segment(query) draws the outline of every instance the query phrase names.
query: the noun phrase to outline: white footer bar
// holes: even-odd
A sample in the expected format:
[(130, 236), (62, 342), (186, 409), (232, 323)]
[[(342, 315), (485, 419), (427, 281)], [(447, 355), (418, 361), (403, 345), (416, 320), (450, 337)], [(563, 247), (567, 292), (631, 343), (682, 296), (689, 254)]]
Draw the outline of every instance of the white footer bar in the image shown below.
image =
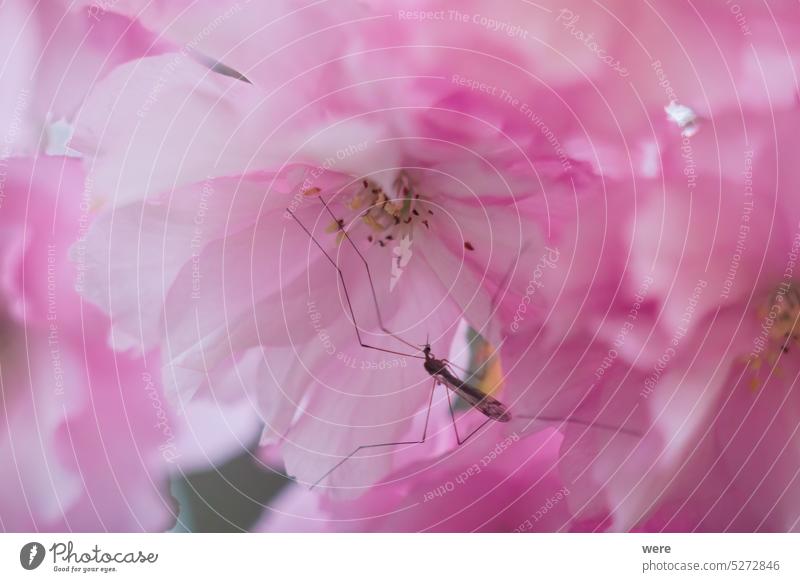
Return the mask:
[(357, 534), (0, 534), (0, 580), (189, 580), (193, 579), (230, 581), (251, 580), (285, 581), (296, 580), (410, 582), (437, 580), (477, 581), (516, 580), (723, 580), (800, 580), (800, 534)]

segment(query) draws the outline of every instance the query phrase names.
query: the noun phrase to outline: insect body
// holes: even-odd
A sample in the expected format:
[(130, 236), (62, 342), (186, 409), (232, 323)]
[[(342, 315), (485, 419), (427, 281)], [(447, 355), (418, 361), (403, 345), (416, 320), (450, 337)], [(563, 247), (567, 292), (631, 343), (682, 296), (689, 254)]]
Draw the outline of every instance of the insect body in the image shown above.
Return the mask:
[(438, 381), (454, 392), (467, 402), (471, 407), (475, 408), (491, 419), (500, 422), (507, 422), (511, 420), (511, 415), (503, 404), (491, 396), (455, 376), (451, 370), (447, 361), (438, 359), (432, 355), (430, 346), (426, 345), (423, 351), (425, 358), (424, 367), (427, 372)]

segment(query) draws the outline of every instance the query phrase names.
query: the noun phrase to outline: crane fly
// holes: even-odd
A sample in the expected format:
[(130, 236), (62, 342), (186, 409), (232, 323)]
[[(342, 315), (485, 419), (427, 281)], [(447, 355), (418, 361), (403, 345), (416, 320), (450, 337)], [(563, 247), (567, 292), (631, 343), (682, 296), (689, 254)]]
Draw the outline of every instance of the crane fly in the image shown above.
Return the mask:
[[(389, 330), (384, 324), (369, 263), (344, 227), (343, 220), (336, 216), (317, 188), (308, 193), (319, 200), (325, 212), (331, 217), (336, 228), (339, 232), (338, 241), (347, 241), (357, 255), (365, 270), (379, 328), (382, 332), (415, 351), (411, 353), (376, 346), (364, 341), (357, 322), (346, 280), (340, 267), (310, 230), (290, 207), (286, 209), (287, 215), (294, 220), (337, 272), (342, 285), (344, 299), (354, 327), (357, 341), (362, 348), (413, 358), (422, 359), (423, 369), (434, 380), (427, 406), (424, 425), (421, 437), (415, 440), (368, 444), (357, 447), (322, 475), (311, 487), (313, 489), (345, 462), (359, 452), (365, 449), (415, 444), (423, 444), (426, 440), (434, 392), (437, 385), (445, 385), (451, 419), (458, 445), (463, 444), (489, 422), (493, 421), (504, 422), (510, 421), (511, 415), (503, 404), (468, 381), (460, 378), (453, 371), (454, 364), (445, 359), (437, 358), (432, 352), (429, 341), (421, 346), (410, 342)], [(462, 438), (455, 422), (455, 413), (450, 392), (460, 397), (471, 408), (486, 416), (486, 420), (468, 434)], [(408, 217), (419, 215), (413, 209)], [(402, 205), (407, 205), (410, 200), (401, 200)]]
[[(365, 270), (379, 329), (388, 336), (416, 352), (412, 353), (380, 347), (365, 342), (358, 325), (343, 271), (310, 230), (300, 219), (290, 207), (286, 209), (287, 215), (297, 223), (336, 271), (341, 282), (345, 300), (358, 343), (363, 348), (422, 360), (424, 370), (434, 381), (428, 398), (423, 431), (419, 439), (359, 445), (317, 479), (309, 488), (314, 489), (327, 477), (356, 454), (363, 450), (395, 446), (421, 444), (426, 442), (434, 394), (437, 385), (445, 385), (450, 417), (458, 446), (463, 444), (490, 422), (509, 422), (513, 417), (505, 405), (470, 382), (471, 378), (461, 379), (453, 371), (454, 363), (435, 357), (427, 340), (424, 345), (415, 344), (394, 333), (387, 328), (383, 321), (371, 270), (368, 262), (345, 228), (344, 221), (336, 216), (316, 187), (307, 193), (319, 200), (324, 211), (332, 218), (339, 242), (346, 241), (356, 253)], [(463, 438), (459, 432), (450, 392), (461, 398), (469, 407), (481, 413), (487, 418)], [(570, 417), (564, 418), (524, 415), (514, 415), (522, 419), (569, 422), (616, 431), (627, 434), (639, 434), (627, 429), (584, 421)], [(405, 208), (410, 199), (399, 199)], [(472, 250), (472, 243), (465, 243), (465, 248)], [(409, 214), (406, 224), (413, 220), (413, 216)], [(426, 228), (430, 228), (426, 220), (422, 220)], [(491, 300), (493, 308), (496, 297)], [(364, 188), (368, 187), (365, 179)], [(413, 215), (420, 215), (413, 210)], [(502, 283), (497, 289), (502, 289)]]

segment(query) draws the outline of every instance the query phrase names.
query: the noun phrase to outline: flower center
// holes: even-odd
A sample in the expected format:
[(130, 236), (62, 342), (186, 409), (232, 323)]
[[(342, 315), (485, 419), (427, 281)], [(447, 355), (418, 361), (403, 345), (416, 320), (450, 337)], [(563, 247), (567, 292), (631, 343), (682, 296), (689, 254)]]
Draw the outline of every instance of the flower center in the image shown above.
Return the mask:
[(412, 185), (407, 175), (403, 171), (394, 181), (392, 191), (386, 192), (382, 186), (368, 179), (362, 180), (359, 187), (343, 206), (354, 213), (349, 218), (339, 217), (326, 228), (327, 232), (337, 233), (337, 243), (342, 241), (346, 229), (348, 236), (365, 237), (368, 243), (384, 247), (392, 241), (411, 240), (415, 225), (420, 224), (430, 229), (429, 219), (434, 213), (427, 202)]

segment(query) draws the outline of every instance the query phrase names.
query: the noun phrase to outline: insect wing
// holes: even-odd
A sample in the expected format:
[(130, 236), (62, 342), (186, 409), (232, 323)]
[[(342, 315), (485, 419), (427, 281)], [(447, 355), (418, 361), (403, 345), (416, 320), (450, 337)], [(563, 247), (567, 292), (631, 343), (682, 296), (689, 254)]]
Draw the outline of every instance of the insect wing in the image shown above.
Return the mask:
[(491, 419), (502, 422), (507, 422), (511, 420), (511, 417), (504, 405), (496, 399), (471, 385), (460, 380), (447, 370), (442, 370), (437, 376), (447, 387), (457, 394), (471, 406), (477, 409)]

